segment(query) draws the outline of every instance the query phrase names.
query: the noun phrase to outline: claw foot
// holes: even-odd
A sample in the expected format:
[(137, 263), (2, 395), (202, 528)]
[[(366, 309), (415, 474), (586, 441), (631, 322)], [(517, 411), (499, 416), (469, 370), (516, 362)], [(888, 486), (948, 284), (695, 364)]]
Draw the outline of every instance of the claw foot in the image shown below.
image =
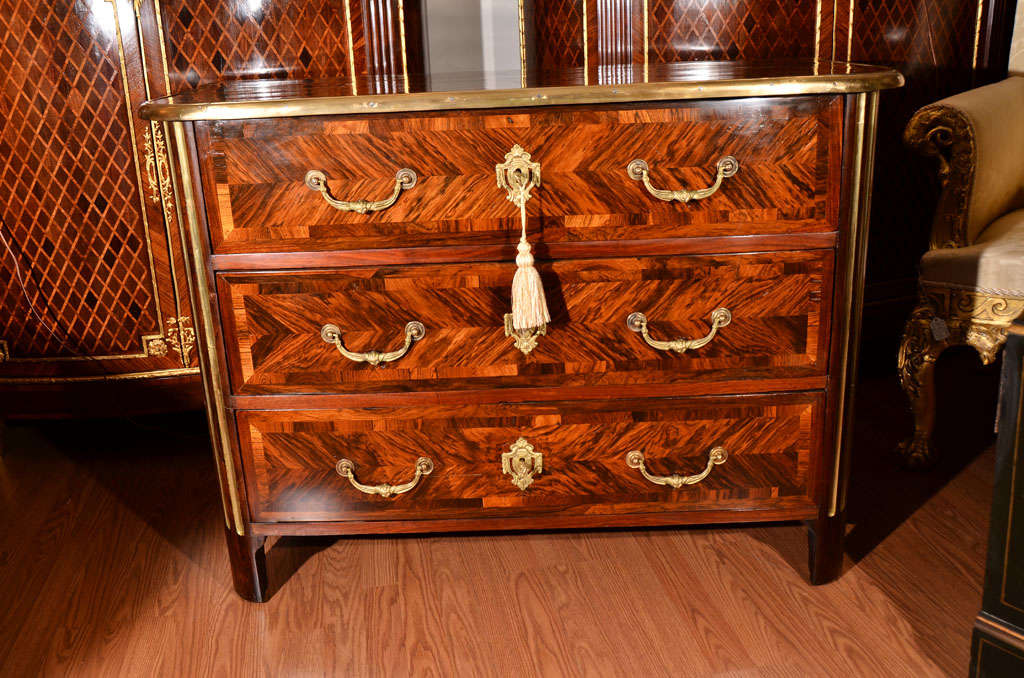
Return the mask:
[(919, 435), (915, 435), (899, 444), (897, 448), (897, 452), (901, 460), (901, 463), (905, 468), (913, 470), (921, 470), (929, 468), (934, 465), (935, 461), (933, 453), (927, 435)]

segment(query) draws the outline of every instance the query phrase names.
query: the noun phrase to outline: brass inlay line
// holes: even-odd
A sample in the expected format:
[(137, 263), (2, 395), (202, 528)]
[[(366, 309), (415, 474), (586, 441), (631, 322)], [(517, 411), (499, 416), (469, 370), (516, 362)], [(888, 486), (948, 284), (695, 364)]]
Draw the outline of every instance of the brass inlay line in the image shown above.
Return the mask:
[(165, 83), (165, 90), (167, 95), (171, 95), (170, 86), (168, 64), (166, 53), (165, 39), (160, 0), (154, 0), (154, 9), (155, 19), (157, 24), (162, 64)]
[(815, 73), (817, 73), (818, 67), (818, 63), (820, 56), (820, 36), (822, 13), (822, 0), (817, 0), (816, 4), (815, 35), (814, 58), (815, 63), (814, 65)]
[[(982, 668), (982, 651), (986, 645), (991, 647), (998, 651), (1024, 660), (1024, 654), (1019, 653), (1015, 648), (1011, 650), (1005, 647), (997, 645), (989, 639), (981, 636), (979, 640), (975, 663), (976, 667), (976, 672), (973, 676), (987, 676), (991, 674)], [(1006, 634), (1007, 630), (1005, 627), (999, 626), (998, 629)], [(1016, 634), (1007, 634), (1011, 636)]]
[[(990, 614), (982, 610), (975, 619), (974, 624), (976, 628), (981, 627), (987, 627), (982, 630), (996, 636), (998, 640), (1003, 640), (1005, 643), (1006, 637), (1015, 641), (1024, 641), (1024, 633), (1020, 632), (1019, 627), (1007, 625), (1003, 619), (995, 618)], [(1019, 648), (1014, 649), (1024, 649), (1024, 644)], [(1024, 659), (1024, 654), (1020, 656)]]
[(157, 279), (149, 231), (148, 215), (146, 210), (141, 165), (138, 155), (138, 145), (134, 125), (134, 118), (130, 98), (130, 87), (128, 79), (123, 37), (116, 0), (104, 0), (110, 4), (114, 17), (115, 29), (117, 40), (126, 112), (130, 137), (132, 145), (132, 155), (138, 188), (140, 208), (142, 215), (145, 238), (153, 288), (154, 304), (157, 316), (157, 325), (162, 333), (163, 324), (162, 310), (159, 303), (159, 291), (157, 285)]
[(216, 428), (220, 438), (220, 446), (234, 518), (234, 529), (240, 535), (244, 535), (245, 531), (232, 452), (232, 439), (225, 420), (227, 408), (219, 379), (222, 373), (221, 361), (216, 344), (216, 336), (210, 297), (210, 283), (208, 279), (200, 236), (198, 208), (195, 202), (184, 124), (179, 122), (174, 125), (175, 144), (178, 155), (178, 174), (184, 199), (184, 207), (189, 226), (192, 273), (195, 277), (196, 295), (199, 302), (199, 314), (202, 324), (206, 356), (206, 377), (210, 382), (207, 402), (211, 424), (216, 421)]
[(850, 373), (857, 361), (861, 309), (863, 300), (863, 286), (857, 287), (855, 281), (862, 281), (866, 264), (867, 231), (870, 214), (870, 196), (867, 184), (871, 180), (874, 158), (873, 143), (878, 110), (878, 92), (859, 94), (856, 99), (855, 126), (852, 143), (853, 163), (851, 178), (849, 228), (850, 232), (847, 245), (847, 265), (844, 277), (845, 310), (847, 322), (843, 332), (839, 377), (839, 402), (836, 410), (834, 467), (828, 514), (831, 518), (844, 508), (845, 496), (841, 503), (839, 494), (841, 481), (842, 453), (852, 434), (851, 410), (855, 377)]
[(643, 39), (644, 43), (643, 47), (644, 51), (644, 82), (647, 83), (649, 75), (649, 0), (643, 0), (643, 15), (644, 19), (643, 32)]
[(357, 95), (356, 73), (354, 57), (354, 52), (350, 4), (351, 0), (345, 0), (345, 16), (347, 28), (348, 52), (348, 57), (352, 94)]
[(518, 11), (520, 54), (521, 86), (526, 88), (527, 82), (527, 75), (525, 27), (525, 23), (524, 0), (518, 0)]
[[(220, 457), (217, 451), (217, 440), (220, 438), (211, 409), (212, 397), (209, 383), (205, 375), (201, 375), (200, 382), (203, 388), (204, 402), (207, 412), (208, 427), (215, 464), (222, 509), (226, 527), (233, 530), (230, 506), (231, 502), (220, 469)], [(188, 240), (183, 229), (186, 221), (183, 204), (180, 196), (184, 190), (180, 185), (180, 177), (172, 172), (172, 186), (174, 190), (176, 199), (176, 214), (183, 255), (183, 264), (186, 274), (186, 280), (190, 295), (190, 304), (194, 305), (198, 297), (192, 283), (192, 276), (188, 251)], [(167, 139), (173, 144), (172, 130), (171, 123), (163, 123)], [(203, 365), (203, 358), (201, 350), (198, 355), (198, 362)]]
[(583, 67), (584, 86), (589, 85), (589, 58), (588, 51), (589, 47), (588, 36), (588, 17), (587, 4), (588, 0), (582, 0), (582, 26), (584, 69)]
[(126, 381), (153, 378), (196, 375), (200, 373), (199, 368), (174, 368), (170, 369), (111, 374), (68, 377), (20, 377), (0, 378), (0, 383), (9, 384), (49, 384), (83, 382)]
[(838, 495), (841, 476), (841, 456), (843, 444), (842, 425), (844, 418), (850, 347), (850, 314), (854, 284), (853, 275), (857, 239), (860, 235), (859, 230), (859, 209), (866, 112), (866, 95), (861, 94), (856, 97), (856, 114), (853, 144), (853, 165), (851, 175), (850, 211), (846, 274), (844, 278), (844, 292), (847, 314), (839, 371), (841, 383), (839, 389), (839, 400), (836, 412), (834, 467), (828, 517), (834, 517), (838, 511)]
[(982, 21), (983, 14), (984, 0), (978, 0), (977, 7), (975, 27), (975, 33), (973, 45), (972, 69), (977, 69)]
[(407, 62), (405, 29), (404, 16), (404, 0), (398, 0), (399, 28), (401, 52), (402, 63), (404, 83), (404, 93), (409, 94), (409, 80)]
[(856, 0), (850, 0), (848, 35), (847, 54), (846, 61), (849, 62), (852, 56), (852, 49), (854, 30), (854, 19)]
[[(185, 318), (192, 319), (187, 316), (181, 316), (180, 301), (177, 279), (177, 271), (174, 259), (175, 249), (172, 245), (172, 240), (170, 232), (170, 219), (177, 214), (175, 201), (178, 197), (172, 178), (171, 185), (171, 201), (165, 212), (165, 222), (168, 241), (168, 262), (171, 270), (175, 293), (176, 305), (178, 309), (179, 322)], [(164, 78), (165, 94), (171, 95), (171, 89), (164, 28), (160, 0), (154, 0), (153, 11), (158, 33), (162, 70)], [(178, 230), (181, 246), (181, 253), (184, 259), (185, 255), (184, 249), (186, 241), (182, 223), (179, 217), (177, 221)], [(186, 275), (186, 287), (190, 301), (192, 297), (191, 280)], [(157, 129), (161, 130), (164, 139), (168, 139), (168, 132), (166, 122)], [(184, 366), (188, 367), (191, 363), (190, 357), (182, 354), (182, 361)], [(168, 168), (170, 167), (170, 157), (169, 152), (165, 155)]]
[[(170, 223), (173, 218), (173, 203), (170, 196), (172, 192), (168, 164), (166, 147), (161, 128), (153, 121), (149, 121), (149, 128), (146, 132), (147, 150), (147, 177), (150, 171), (151, 159), (158, 180), (159, 192), (159, 199), (153, 201), (160, 205), (163, 218), (165, 235), (167, 243), (168, 261), (171, 277), (173, 298), (175, 308), (174, 317), (181, 317), (182, 313), (179, 285), (173, 259), (171, 244)], [(147, 99), (152, 97), (145, 43), (145, 36), (141, 17), (140, 0), (135, 0), (136, 30), (139, 48), (144, 88)], [(153, 138), (153, 147), (149, 146), (148, 139), (151, 134)], [(164, 326), (161, 322), (161, 334)], [(154, 285), (156, 285), (156, 279), (154, 274)], [(187, 362), (182, 365), (188, 367)]]

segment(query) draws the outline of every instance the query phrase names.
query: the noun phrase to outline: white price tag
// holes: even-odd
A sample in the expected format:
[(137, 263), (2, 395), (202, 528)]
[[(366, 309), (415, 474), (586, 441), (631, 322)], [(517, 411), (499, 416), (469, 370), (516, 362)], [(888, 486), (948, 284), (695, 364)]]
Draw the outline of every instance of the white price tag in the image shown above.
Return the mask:
[(930, 329), (935, 341), (944, 341), (948, 339), (950, 335), (948, 327), (945, 321), (941, 318), (933, 318), (930, 323)]

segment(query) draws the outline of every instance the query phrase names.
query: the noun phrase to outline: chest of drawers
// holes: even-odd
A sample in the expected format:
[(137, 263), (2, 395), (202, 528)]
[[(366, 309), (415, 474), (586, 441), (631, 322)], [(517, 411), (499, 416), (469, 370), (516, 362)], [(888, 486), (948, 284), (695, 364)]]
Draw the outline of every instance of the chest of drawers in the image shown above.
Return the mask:
[[(851, 64), (800, 63), (667, 65), (605, 85), (572, 84), (572, 73), (554, 79), (562, 84), (490, 90), (434, 81), (403, 93), (351, 95), (351, 83), (251, 82), (208, 89), (145, 104), (142, 113), (174, 141), (178, 217), (188, 240), (194, 306), (201, 311), (202, 364), (236, 590), (250, 600), (264, 599), (266, 536), (668, 525), (804, 520), (811, 530), (811, 581), (834, 579), (841, 564), (848, 446), (843, 435), (851, 415), (877, 92), (902, 83), (895, 71)], [(551, 317), (544, 326), (516, 330), (507, 318), (523, 219)], [(522, 179), (532, 187), (522, 216), (507, 184)]]

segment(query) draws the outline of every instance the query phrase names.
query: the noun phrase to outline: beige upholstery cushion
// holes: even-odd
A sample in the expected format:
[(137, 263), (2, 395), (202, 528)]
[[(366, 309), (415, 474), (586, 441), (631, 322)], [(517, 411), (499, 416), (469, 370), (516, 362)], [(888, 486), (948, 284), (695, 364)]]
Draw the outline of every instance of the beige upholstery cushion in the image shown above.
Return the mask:
[(999, 218), (981, 232), (972, 246), (960, 248), (947, 248), (928, 251), (921, 259), (921, 283), (969, 289), (973, 289), (996, 296), (1024, 298), (1024, 209), (1019, 209)]

